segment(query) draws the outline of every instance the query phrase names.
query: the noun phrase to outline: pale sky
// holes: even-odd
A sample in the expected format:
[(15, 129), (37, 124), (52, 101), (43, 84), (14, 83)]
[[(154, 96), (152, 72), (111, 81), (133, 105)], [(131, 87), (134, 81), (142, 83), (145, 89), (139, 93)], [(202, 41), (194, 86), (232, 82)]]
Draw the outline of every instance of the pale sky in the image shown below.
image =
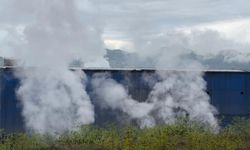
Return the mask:
[(217, 31), (227, 38), (231, 39), (238, 42), (250, 42), (250, 8), (249, 10), (250, 1), (246, 0), (173, 0), (128, 0), (124, 1), (108, 0), (94, 0), (99, 9), (98, 11), (105, 22), (105, 28), (103, 36), (105, 40), (106, 45), (111, 48), (118, 48), (127, 49), (133, 51), (133, 43), (131, 39), (134, 34), (138, 34), (141, 36), (149, 36), (172, 30), (179, 30), (187, 32), (190, 30), (197, 29), (201, 30), (210, 29)]
[[(180, 31), (184, 33), (188, 33), (192, 30), (205, 30), (210, 29), (218, 32), (224, 38), (237, 42), (247, 44), (250, 42), (250, 8), (249, 10), (250, 0), (123, 0), (77, 0), (77, 6), (82, 13), (77, 14), (83, 22), (93, 22), (100, 26), (101, 38), (102, 36), (106, 48), (117, 49), (121, 49), (133, 52), (136, 51), (135, 43), (137, 38), (147, 38), (171, 31)], [(32, 22), (32, 11), (31, 6), (36, 4), (36, 2), (28, 0), (23, 1), (11, 0), (0, 0), (0, 43), (4, 40), (7, 34), (12, 34), (9, 27), (14, 25), (16, 30), (21, 30), (25, 24)], [(13, 15), (13, 11), (18, 11), (18, 9), (22, 9), (27, 10), (14, 17)], [(11, 1), (14, 1), (15, 6), (11, 5)]]

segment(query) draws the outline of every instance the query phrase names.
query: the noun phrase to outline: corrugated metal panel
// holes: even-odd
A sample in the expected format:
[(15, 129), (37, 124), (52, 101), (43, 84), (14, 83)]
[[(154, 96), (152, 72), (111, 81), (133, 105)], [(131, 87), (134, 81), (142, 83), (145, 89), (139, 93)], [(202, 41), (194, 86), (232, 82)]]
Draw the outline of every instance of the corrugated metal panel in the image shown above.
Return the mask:
[(19, 81), (15, 78), (12, 71), (10, 70), (4, 70), (1, 75), (1, 125), (0, 127), (5, 129), (6, 132), (13, 132), (22, 131), (23, 129), (23, 119), (21, 115), (21, 107), (20, 103), (17, 99), (15, 92), (16, 89)]
[(207, 73), (205, 78), (207, 81), (208, 88), (208, 92), (211, 98), (211, 103), (219, 110), (220, 114), (227, 115), (249, 115), (250, 111), (249, 107), (250, 101), (249, 96), (248, 98), (249, 92), (247, 89), (248, 82), (250, 74), (246, 72), (229, 72), (225, 73), (221, 72), (215, 72), (213, 73)]
[[(206, 72), (204, 77), (207, 82), (207, 91), (211, 98), (211, 102), (219, 111), (221, 115), (230, 116), (246, 116), (250, 115), (250, 73), (246, 72), (223, 72), (209, 71), (211, 72)], [(23, 120), (21, 114), (21, 109), (20, 104), (16, 97), (15, 92), (16, 88), (18, 87), (19, 81), (14, 77), (12, 69), (0, 69), (0, 114), (1, 118), (0, 123), (0, 128), (3, 128), (7, 131), (18, 131), (23, 130)], [(84, 70), (90, 80), (92, 75), (96, 73), (110, 73), (112, 78), (118, 82), (124, 84), (128, 89), (132, 97), (140, 101), (145, 101), (149, 93), (150, 89), (147, 82), (141, 77), (144, 75), (153, 75), (154, 70), (119, 70), (93, 70)], [(107, 123), (109, 120), (116, 119), (115, 113), (119, 113), (121, 112), (108, 111), (95, 107), (97, 114), (96, 123), (99, 124)], [(88, 83), (87, 90), (91, 97), (91, 87)], [(105, 111), (105, 113), (101, 112)]]
[(3, 106), (2, 93), (3, 79), (2, 77), (3, 73), (3, 69), (0, 69), (0, 129), (4, 127), (3, 126), (5, 119), (3, 110)]

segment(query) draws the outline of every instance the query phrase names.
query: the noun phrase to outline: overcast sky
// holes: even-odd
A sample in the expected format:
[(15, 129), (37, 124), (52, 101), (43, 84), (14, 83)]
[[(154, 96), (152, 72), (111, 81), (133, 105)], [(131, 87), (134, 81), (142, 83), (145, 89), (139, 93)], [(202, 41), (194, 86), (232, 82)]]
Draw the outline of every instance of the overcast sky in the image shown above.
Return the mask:
[[(100, 26), (101, 34), (106, 48), (117, 48), (129, 51), (136, 51), (135, 43), (138, 42), (138, 38), (146, 38), (172, 31), (180, 31), (184, 33), (188, 33), (192, 30), (213, 30), (219, 33), (222, 37), (239, 43), (248, 44), (250, 41), (250, 0), (123, 0), (77, 0), (77, 6), (82, 13), (77, 14), (83, 22), (94, 22)], [(30, 0), (19, 1), (15, 0), (0, 0), (0, 43), (4, 40), (6, 40), (6, 35), (11, 34), (10, 30), (10, 26), (15, 26), (15, 30), (21, 31), (24, 26), (32, 21), (33, 9), (32, 5), (36, 5), (37, 2)], [(18, 14), (13, 15), (13, 13), (19, 9), (28, 10), (26, 11), (18, 11)]]
[(94, 0), (94, 4), (96, 7), (97, 11), (105, 23), (104, 38), (106, 43), (109, 47), (133, 49), (133, 45), (130, 41), (132, 37), (131, 33), (136, 33), (141, 36), (149, 36), (173, 30), (179, 29), (187, 31), (191, 29), (212, 29), (218, 31), (228, 38), (242, 42), (249, 42), (250, 40), (249, 34), (250, 30), (250, 1), (248, 0), (128, 0), (124, 1), (112, 0)]

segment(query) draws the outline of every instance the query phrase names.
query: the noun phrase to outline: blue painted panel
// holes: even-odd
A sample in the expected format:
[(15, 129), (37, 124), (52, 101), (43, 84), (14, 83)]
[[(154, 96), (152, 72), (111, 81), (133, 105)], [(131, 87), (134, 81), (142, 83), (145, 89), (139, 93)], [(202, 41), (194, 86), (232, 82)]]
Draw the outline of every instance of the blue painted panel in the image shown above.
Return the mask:
[(248, 97), (248, 93), (247, 88), (249, 75), (248, 73), (240, 72), (216, 72), (212, 73), (207, 73), (206, 78), (205, 78), (207, 82), (208, 88), (208, 92), (211, 98), (211, 103), (219, 110), (220, 114), (227, 115), (247, 115), (250, 113), (249, 108), (250, 100)]
[(4, 128), (6, 132), (15, 132), (22, 131), (23, 129), (23, 119), (21, 115), (21, 105), (16, 96), (15, 91), (18, 85), (18, 80), (14, 78), (14, 77), (11, 71), (5, 71), (1, 76), (1, 111), (0, 109), (1, 117), (1, 123), (0, 128)]
[(220, 114), (227, 115), (244, 115), (249, 113), (248, 107), (247, 104), (248, 104), (246, 100), (246, 96), (241, 94), (239, 91), (226, 91), (220, 90), (222, 91), (213, 91), (211, 95), (212, 95), (212, 104), (219, 110)]
[(213, 74), (209, 74), (209, 78), (208, 82), (213, 90), (243, 90), (245, 89), (246, 79), (246, 75), (241, 73), (211, 73)]
[[(204, 78), (207, 82), (207, 91), (211, 98), (211, 102), (219, 111), (220, 115), (231, 116), (250, 116), (250, 73), (246, 72), (208, 72), (204, 74)], [(21, 115), (21, 106), (15, 94), (15, 90), (17, 89), (19, 82), (14, 76), (12, 69), (1, 69), (0, 74), (0, 128), (4, 128), (5, 130), (10, 132), (23, 130), (23, 119)], [(150, 89), (149, 83), (142, 78), (143, 74), (150, 75), (154, 75), (154, 70), (140, 71), (121, 71), (113, 70), (109, 71), (99, 70), (86, 70), (85, 72), (89, 79), (89, 84), (92, 77), (94, 73), (110, 73), (112, 78), (118, 82), (123, 84), (127, 87), (129, 92), (133, 98), (139, 101), (145, 101), (149, 93)], [(116, 119), (116, 117), (112, 111), (105, 110), (95, 107), (97, 113), (96, 120), (97, 124), (101, 124), (107, 122), (109, 120)], [(88, 93), (91, 95), (91, 87), (88, 83), (87, 88)], [(105, 111), (105, 113), (101, 112)]]
[(3, 71), (1, 68), (0, 73), (0, 128), (3, 128), (5, 122), (6, 114), (4, 110), (4, 105), (5, 105), (3, 100), (2, 99), (2, 91), (3, 81), (2, 74), (3, 76)]

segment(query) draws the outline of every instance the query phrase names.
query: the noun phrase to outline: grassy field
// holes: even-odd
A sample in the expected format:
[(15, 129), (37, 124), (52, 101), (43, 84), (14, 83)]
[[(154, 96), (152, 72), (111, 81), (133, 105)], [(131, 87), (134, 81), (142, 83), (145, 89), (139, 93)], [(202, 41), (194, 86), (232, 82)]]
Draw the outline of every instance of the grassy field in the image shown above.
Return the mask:
[(23, 134), (5, 135), (3, 138), (3, 132), (1, 133), (2, 137), (0, 145), (0, 150), (77, 150), (246, 150), (250, 149), (250, 120), (241, 119), (237, 119), (233, 124), (219, 131), (219, 133), (215, 133), (207, 128), (196, 123), (180, 122), (174, 125), (169, 125), (159, 126), (152, 128), (144, 129), (140, 129), (133, 127), (122, 127), (110, 126), (102, 128), (91, 126), (83, 126), (80, 132), (67, 133), (56, 138), (46, 135), (34, 135), (30, 136)]

